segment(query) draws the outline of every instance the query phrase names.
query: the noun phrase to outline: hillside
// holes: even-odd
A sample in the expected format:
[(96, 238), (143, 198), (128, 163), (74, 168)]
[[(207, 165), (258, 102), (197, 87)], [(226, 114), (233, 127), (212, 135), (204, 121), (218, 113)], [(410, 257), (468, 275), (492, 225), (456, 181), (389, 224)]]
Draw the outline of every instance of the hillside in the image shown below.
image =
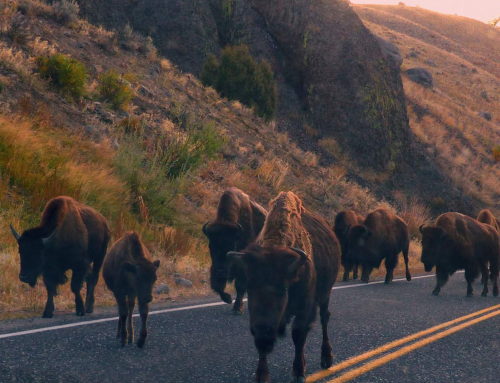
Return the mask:
[[(51, 6), (37, 1), (25, 0), (4, 5), (0, 13), (0, 205), (0, 311), (3, 317), (38, 314), (43, 306), (45, 294), (41, 281), (33, 291), (18, 282), (19, 262), (15, 242), (7, 226), (11, 223), (20, 231), (38, 223), (41, 210), (50, 198), (63, 194), (71, 196), (98, 209), (109, 219), (114, 241), (126, 230), (138, 230), (155, 257), (162, 260), (159, 282), (170, 285), (169, 299), (179, 299), (188, 295), (208, 293), (208, 248), (201, 232), (203, 223), (214, 217), (218, 198), (226, 187), (235, 186), (244, 190), (264, 206), (281, 190), (292, 190), (302, 197), (306, 206), (333, 222), (336, 211), (348, 207), (365, 213), (380, 205), (399, 210), (411, 224), (413, 236), (418, 236), (418, 224), (427, 219), (427, 210), (415, 199), (397, 192), (398, 207), (394, 207), (375, 197), (371, 192), (346, 178), (347, 169), (339, 164), (321, 166), (317, 154), (301, 150), (286, 133), (276, 132), (274, 123), (266, 123), (240, 104), (220, 98), (213, 89), (203, 87), (193, 75), (184, 74), (168, 60), (156, 54), (155, 49), (142, 37), (133, 34), (128, 41), (117, 42), (115, 33), (79, 20), (68, 23), (61, 19)], [(82, 98), (75, 99), (41, 76), (40, 57), (49, 57), (55, 54), (79, 60), (88, 73)], [(99, 95), (100, 83), (114, 70), (131, 89), (133, 96), (127, 108), (119, 109)], [(74, 304), (68, 286), (64, 286), (56, 303), (58, 310), (71, 309)], [(96, 304), (112, 304), (113, 300), (100, 281)], [(179, 275), (193, 281), (193, 288), (177, 286), (174, 281)], [(412, 266), (418, 268), (418, 243), (412, 244)]]
[[(500, 195), (499, 182), (500, 166), (494, 156), (500, 144), (500, 41), (500, 31), (478, 21), (456, 16), (448, 16), (418, 8), (403, 6), (388, 6), (361, 5), (353, 7), (369, 29), (375, 34), (393, 43), (398, 47), (403, 58), (403, 71), (415, 67), (425, 68), (434, 76), (434, 89), (427, 89), (409, 80), (408, 76), (403, 76), (411, 128), (444, 173), (450, 176), (458, 190), (476, 201), (476, 205), (489, 207), (499, 214), (498, 202)], [(440, 202), (447, 210), (447, 201), (444, 197)], [(491, 121), (487, 121), (485, 112), (491, 115)]]

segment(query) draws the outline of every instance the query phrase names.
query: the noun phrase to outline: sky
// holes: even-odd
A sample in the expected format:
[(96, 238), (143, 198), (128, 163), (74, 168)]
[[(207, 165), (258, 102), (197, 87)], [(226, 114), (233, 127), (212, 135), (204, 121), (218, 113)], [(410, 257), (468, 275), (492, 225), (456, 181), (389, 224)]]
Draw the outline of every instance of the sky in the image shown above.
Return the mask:
[(442, 13), (455, 15), (454, 14), (487, 22), (495, 18), (500, 17), (500, 0), (351, 0), (351, 3), (358, 4), (373, 4), (396, 5), (401, 1), (405, 3), (408, 6), (414, 6), (418, 5), (423, 8)]

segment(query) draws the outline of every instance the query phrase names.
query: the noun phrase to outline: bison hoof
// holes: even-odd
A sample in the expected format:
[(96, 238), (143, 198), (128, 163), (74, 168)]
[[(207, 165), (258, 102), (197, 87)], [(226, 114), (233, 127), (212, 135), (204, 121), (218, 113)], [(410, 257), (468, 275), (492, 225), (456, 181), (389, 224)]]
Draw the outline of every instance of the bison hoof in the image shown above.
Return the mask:
[(498, 297), (499, 293), (498, 289), (495, 290), (494, 288), (493, 295), (494, 297)]
[(85, 312), (83, 311), (76, 311), (76, 315), (79, 316), (85, 316)]
[(42, 318), (52, 318), (53, 316), (53, 312), (49, 312), (45, 311), (44, 312), (42, 316)]
[(232, 311), (233, 315), (238, 316), (244, 315), (243, 314), (243, 309), (233, 309)]
[(146, 340), (145, 338), (140, 338), (137, 343), (138, 348), (142, 349), (144, 347)]
[(88, 314), (92, 314), (93, 312), (93, 308), (87, 308), (85, 312)]
[(466, 297), (470, 298), (475, 296), (474, 295), (473, 293), (472, 293), (467, 293)]
[(300, 377), (294, 377), (292, 381), (292, 383), (304, 383), (306, 382), (306, 378), (302, 376)]
[(344, 282), (348, 282), (349, 280), (349, 276), (345, 275), (344, 274), (342, 281)]
[(324, 369), (330, 368), (333, 364), (333, 356), (329, 355), (331, 356), (326, 357), (322, 357), (321, 360), (321, 367)]
[(411, 275), (407, 275), (409, 276), (406, 276), (406, 279), (409, 283), (411, 280)]
[(486, 292), (482, 292), (481, 295), (483, 297), (487, 297), (488, 293)]
[(434, 296), (438, 296), (439, 295), (439, 291), (433, 291), (432, 294)]

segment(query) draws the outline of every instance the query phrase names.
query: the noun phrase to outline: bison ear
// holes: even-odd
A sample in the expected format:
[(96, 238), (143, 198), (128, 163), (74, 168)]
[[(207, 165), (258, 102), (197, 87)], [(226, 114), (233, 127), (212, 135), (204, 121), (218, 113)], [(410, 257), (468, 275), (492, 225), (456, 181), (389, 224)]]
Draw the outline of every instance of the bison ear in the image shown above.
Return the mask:
[(208, 234), (207, 227), (209, 223), (209, 221), (207, 221), (204, 225), (202, 229), (203, 234), (208, 237)]
[(439, 237), (440, 239), (445, 238), (447, 234), (445, 230), (441, 227), (438, 227), (439, 231)]
[(17, 232), (12, 225), (13, 224), (10, 224), (10, 228), (13, 235), (17, 242), (18, 241), (19, 241), (20, 236)]
[(158, 269), (160, 265), (160, 260), (157, 260), (153, 262), (153, 266), (154, 265), (156, 269)]
[(136, 274), (137, 270), (137, 268), (135, 266), (128, 262), (125, 262), (123, 265), (124, 270), (131, 273)]

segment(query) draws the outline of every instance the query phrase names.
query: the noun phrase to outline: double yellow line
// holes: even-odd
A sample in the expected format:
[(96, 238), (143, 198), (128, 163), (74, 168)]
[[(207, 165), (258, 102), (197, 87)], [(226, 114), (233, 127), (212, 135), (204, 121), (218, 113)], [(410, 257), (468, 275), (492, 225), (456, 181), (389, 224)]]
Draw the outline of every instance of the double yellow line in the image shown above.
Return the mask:
[[(328, 383), (336, 383), (347, 382), (371, 371), (389, 362), (438, 340), (462, 330), (473, 325), (491, 318), (500, 315), (500, 305), (496, 305), (491, 307), (441, 324), (389, 343), (378, 348), (352, 358), (345, 361), (326, 370), (321, 371), (312, 375), (307, 378), (307, 383), (314, 383), (331, 376), (341, 371), (398, 347), (432, 334), (448, 327), (454, 326), (443, 331), (401, 348), (396, 351), (384, 355), (361, 366), (348, 371), (327, 382)], [(458, 323), (465, 322), (461, 324)]]

